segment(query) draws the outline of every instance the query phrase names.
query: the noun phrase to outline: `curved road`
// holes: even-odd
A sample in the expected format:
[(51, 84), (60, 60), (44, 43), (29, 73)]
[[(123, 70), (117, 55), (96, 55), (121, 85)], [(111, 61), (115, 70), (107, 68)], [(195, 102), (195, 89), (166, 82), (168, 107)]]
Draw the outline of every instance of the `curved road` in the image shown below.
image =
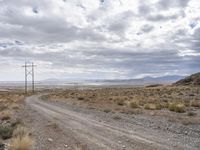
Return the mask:
[(101, 120), (97, 117), (95, 118), (81, 112), (63, 107), (44, 101), (40, 100), (37, 95), (26, 98), (26, 104), (30, 106), (34, 110), (35, 110), (48, 119), (54, 121), (59, 124), (63, 132), (72, 131), (76, 137), (88, 145), (89, 149), (96, 150), (112, 150), (110, 149), (116, 150), (120, 149), (135, 150), (143, 150), (141, 149), (149, 150), (153, 150), (160, 149), (158, 150), (179, 149), (185, 149), (179, 145), (175, 147), (170, 144), (169, 145), (164, 136), (163, 138), (157, 137), (153, 138), (149, 135), (145, 135), (144, 133), (128, 128), (112, 125), (114, 124), (104, 121), (98, 121)]

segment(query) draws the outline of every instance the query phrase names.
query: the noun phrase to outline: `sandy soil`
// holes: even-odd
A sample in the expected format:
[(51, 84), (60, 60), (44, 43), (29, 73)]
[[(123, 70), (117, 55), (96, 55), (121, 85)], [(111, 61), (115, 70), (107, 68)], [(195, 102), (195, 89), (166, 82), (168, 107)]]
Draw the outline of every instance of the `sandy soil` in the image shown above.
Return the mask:
[(170, 123), (163, 119), (158, 118), (154, 116), (151, 117), (143, 115), (137, 115), (137, 116), (111, 112), (107, 113), (105, 112), (87, 108), (81, 108), (76, 105), (71, 105), (66, 103), (42, 101), (36, 95), (27, 98), (25, 108), (23, 114), (26, 121), (32, 129), (37, 142), (35, 149), (42, 150), (49, 149), (47, 150), (70, 149), (89, 149), (93, 150), (112, 149), (118, 150), (122, 149), (139, 150), (144, 149), (148, 150), (163, 149), (175, 149), (196, 150), (200, 149), (200, 130), (199, 126), (192, 127), (190, 126), (186, 126), (176, 123)]

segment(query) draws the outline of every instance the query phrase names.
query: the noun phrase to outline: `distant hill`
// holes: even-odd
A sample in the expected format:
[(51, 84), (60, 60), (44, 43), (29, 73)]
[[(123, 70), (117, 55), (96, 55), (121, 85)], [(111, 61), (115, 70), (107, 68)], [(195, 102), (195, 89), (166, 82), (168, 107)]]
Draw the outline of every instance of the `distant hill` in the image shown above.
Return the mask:
[(176, 83), (173, 84), (175, 85), (180, 85), (184, 86), (185, 85), (189, 85), (200, 86), (200, 72), (198, 73), (192, 74), (192, 75), (185, 78), (176, 82)]

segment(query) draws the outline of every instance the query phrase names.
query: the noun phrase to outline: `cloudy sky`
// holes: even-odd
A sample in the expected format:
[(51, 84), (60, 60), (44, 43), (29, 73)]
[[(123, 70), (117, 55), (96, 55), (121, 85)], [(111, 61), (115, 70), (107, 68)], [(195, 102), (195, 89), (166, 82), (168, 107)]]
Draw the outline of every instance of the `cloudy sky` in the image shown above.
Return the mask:
[(0, 80), (23, 80), (24, 71), (21, 66), (26, 61), (33, 61), (37, 64), (36, 73), (36, 78), (39, 80), (49, 78), (75, 78), (89, 79), (104, 78), (108, 79), (125, 78), (138, 78), (146, 76), (181, 75), (186, 75), (200, 71), (200, 0), (0, 0)]

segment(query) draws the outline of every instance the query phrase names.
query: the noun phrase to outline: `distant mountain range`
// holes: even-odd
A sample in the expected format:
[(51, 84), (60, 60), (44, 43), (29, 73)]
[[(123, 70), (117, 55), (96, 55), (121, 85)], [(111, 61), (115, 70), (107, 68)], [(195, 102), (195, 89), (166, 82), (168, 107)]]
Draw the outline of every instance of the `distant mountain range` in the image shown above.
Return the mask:
[(171, 75), (170, 76), (154, 77), (146, 77), (138, 79), (97, 79), (79, 80), (72, 81), (68, 79), (61, 79), (53, 78), (44, 80), (41, 82), (49, 82), (58, 83), (63, 82), (80, 83), (91, 84), (89, 83), (100, 84), (105, 84), (118, 85), (116, 84), (123, 85), (140, 85), (157, 84), (170, 84), (182, 79), (186, 77), (185, 76)]
[(147, 77), (136, 79), (121, 79), (105, 80), (95, 80), (95, 82), (99, 82), (118, 84), (136, 85), (140, 85), (155, 84), (170, 84), (175, 82), (179, 80), (184, 78), (185, 76), (172, 75), (170, 76), (154, 77)]

